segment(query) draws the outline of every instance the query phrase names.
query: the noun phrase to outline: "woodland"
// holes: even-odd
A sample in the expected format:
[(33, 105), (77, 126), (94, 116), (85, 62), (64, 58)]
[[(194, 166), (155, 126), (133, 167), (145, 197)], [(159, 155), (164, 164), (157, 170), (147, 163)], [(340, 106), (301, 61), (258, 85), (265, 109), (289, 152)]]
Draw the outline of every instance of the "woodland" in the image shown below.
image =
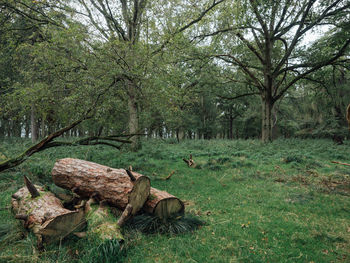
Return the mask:
[[(349, 215), (350, 177), (350, 0), (156, 0), (0, 0), (0, 262), (345, 262), (350, 259), (350, 219)], [(78, 226), (84, 225), (86, 229), (75, 231)]]

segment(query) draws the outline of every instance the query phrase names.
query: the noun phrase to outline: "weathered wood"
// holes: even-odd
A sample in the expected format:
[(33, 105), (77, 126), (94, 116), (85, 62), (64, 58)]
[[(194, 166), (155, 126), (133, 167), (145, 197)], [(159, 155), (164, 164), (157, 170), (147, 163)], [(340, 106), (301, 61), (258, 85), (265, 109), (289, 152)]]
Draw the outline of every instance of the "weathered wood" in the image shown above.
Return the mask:
[(190, 153), (189, 158), (188, 160), (183, 158), (183, 160), (186, 164), (187, 162), (188, 167), (190, 167), (195, 168), (196, 166), (196, 165), (193, 159), (192, 158), (192, 153), (191, 155)]
[(36, 185), (35, 188), (38, 192), (39, 196), (33, 198), (27, 187), (24, 187), (20, 189), (13, 195), (11, 203), (12, 203), (12, 207), (17, 219), (23, 220), (25, 228), (31, 230), (38, 238), (38, 244), (49, 243), (63, 238), (73, 232), (76, 231), (85, 224), (84, 215), (83, 211), (71, 211), (64, 208), (60, 200), (51, 192), (44, 190), (44, 188)]
[(157, 216), (160, 218), (164, 219), (174, 216), (172, 215), (183, 214), (185, 209), (184, 203), (178, 198), (164, 191), (159, 190), (151, 187), (150, 194), (149, 198), (148, 199), (143, 208), (146, 212)]
[(133, 208), (132, 207), (129, 203), (127, 206), (120, 217), (117, 222), (118, 226), (121, 227), (127, 222), (130, 217), (131, 217)]
[(36, 198), (36, 197), (40, 196), (40, 195), (36, 188), (28, 178), (24, 175), (24, 178), (25, 184), (32, 197), (32, 198)]
[(150, 181), (148, 177), (141, 175), (138, 176), (135, 181), (132, 181), (125, 169), (115, 169), (87, 161), (69, 158), (65, 158), (56, 162), (52, 171), (53, 180), (55, 184), (63, 188), (72, 190), (81, 196), (89, 198), (94, 195), (112, 205), (124, 210), (129, 203), (133, 208), (132, 214), (136, 213), (142, 208), (148, 197), (150, 192)]

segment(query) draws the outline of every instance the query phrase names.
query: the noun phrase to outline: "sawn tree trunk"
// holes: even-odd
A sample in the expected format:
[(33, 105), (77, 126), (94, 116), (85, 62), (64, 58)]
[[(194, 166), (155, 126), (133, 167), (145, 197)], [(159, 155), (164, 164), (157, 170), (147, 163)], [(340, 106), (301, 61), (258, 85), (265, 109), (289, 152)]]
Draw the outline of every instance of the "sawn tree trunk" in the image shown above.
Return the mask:
[(148, 197), (150, 192), (150, 181), (148, 177), (140, 175), (138, 178), (131, 178), (124, 169), (116, 169), (83, 160), (69, 158), (65, 158), (56, 162), (53, 168), (52, 173), (53, 180), (55, 184), (63, 188), (71, 190), (82, 197), (86, 197), (89, 198), (93, 196), (97, 197), (99, 200), (104, 201), (122, 210), (124, 210), (129, 203), (133, 207), (132, 214), (136, 213), (142, 208)]
[[(64, 208), (60, 200), (52, 193), (39, 186), (32, 186), (28, 188), (28, 186), (20, 189), (14, 194), (12, 196), (12, 207), (17, 219), (23, 220), (25, 228), (30, 229), (37, 236), (39, 246), (43, 243), (50, 243), (63, 238), (69, 234), (80, 230), (85, 224), (84, 212), (81, 210), (72, 211)], [(33, 195), (33, 191), (37, 193), (36, 195)]]

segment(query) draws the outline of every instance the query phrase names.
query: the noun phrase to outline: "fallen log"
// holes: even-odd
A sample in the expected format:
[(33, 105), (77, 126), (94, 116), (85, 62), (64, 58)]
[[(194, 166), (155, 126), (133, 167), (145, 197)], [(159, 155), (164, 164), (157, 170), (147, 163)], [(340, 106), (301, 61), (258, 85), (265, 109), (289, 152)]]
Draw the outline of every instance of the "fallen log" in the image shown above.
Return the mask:
[[(183, 202), (178, 198), (164, 191), (159, 190), (155, 188), (151, 187), (150, 190), (150, 194), (148, 198), (143, 207), (143, 210), (148, 213), (156, 216), (162, 219), (166, 219), (174, 216), (175, 215), (184, 214), (185, 206)], [(130, 166), (128, 171), (133, 177), (137, 179), (144, 176), (136, 172), (130, 170), (133, 168)]]
[(150, 194), (150, 195), (143, 208), (146, 212), (154, 215), (162, 219), (166, 219), (174, 216), (175, 215), (184, 214), (185, 207), (183, 202), (178, 198), (164, 191), (159, 190), (155, 188), (151, 187)]
[(116, 169), (83, 160), (69, 158), (65, 158), (56, 162), (53, 168), (52, 173), (53, 180), (55, 184), (63, 188), (72, 190), (75, 193), (82, 197), (90, 198), (92, 195), (110, 204), (111, 205), (123, 210), (130, 204), (133, 208), (132, 213), (134, 215), (142, 208), (148, 197), (150, 192), (150, 181), (148, 177), (140, 175), (134, 180), (124, 169)]
[(62, 239), (71, 233), (77, 231), (84, 226), (85, 222), (84, 216), (84, 212), (81, 210), (72, 211), (64, 208), (60, 200), (52, 193), (40, 186), (34, 185), (25, 177), (26, 187), (19, 189), (16, 193), (12, 195), (12, 208), (15, 214), (15, 218), (24, 221), (24, 227), (30, 230), (36, 235), (39, 247), (44, 243), (50, 243)]

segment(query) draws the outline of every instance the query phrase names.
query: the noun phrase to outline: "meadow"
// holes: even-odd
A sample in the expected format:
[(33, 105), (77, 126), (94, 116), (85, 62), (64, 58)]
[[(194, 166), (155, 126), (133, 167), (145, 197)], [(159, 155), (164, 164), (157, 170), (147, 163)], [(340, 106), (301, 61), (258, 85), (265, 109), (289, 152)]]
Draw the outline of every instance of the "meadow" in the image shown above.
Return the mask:
[[(97, 245), (85, 239), (70, 237), (57, 244), (48, 245), (43, 251), (37, 251), (35, 237), (31, 234), (26, 232), (11, 212), (10, 205), (11, 196), (18, 188), (23, 186), (23, 174), (27, 175), (35, 184), (52, 185), (50, 173), (56, 159), (67, 157), (80, 158), (116, 168), (125, 168), (132, 164), (134, 170), (150, 177), (152, 186), (170, 193), (182, 199), (186, 205), (186, 213), (203, 220), (205, 224), (193, 232), (178, 235), (166, 234), (146, 234), (127, 228), (123, 229), (126, 240), (122, 253), (110, 258), (111, 262), (272, 262), (350, 262), (350, 167), (332, 163), (331, 161), (350, 163), (350, 142), (346, 141), (344, 145), (335, 145), (331, 140), (311, 139), (307, 140), (295, 139), (284, 139), (265, 144), (257, 140), (189, 140), (178, 143), (173, 140), (143, 140), (143, 148), (138, 152), (120, 151), (104, 146), (53, 148), (33, 156), (24, 163), (16, 168), (0, 174), (0, 262), (92, 262)], [(30, 141), (23, 139), (8, 139), (0, 143), (0, 158), (10, 157), (22, 151), (30, 145)], [(187, 158), (191, 153), (197, 166), (189, 169), (181, 158)], [(160, 180), (173, 172), (172, 177), (168, 180)]]

